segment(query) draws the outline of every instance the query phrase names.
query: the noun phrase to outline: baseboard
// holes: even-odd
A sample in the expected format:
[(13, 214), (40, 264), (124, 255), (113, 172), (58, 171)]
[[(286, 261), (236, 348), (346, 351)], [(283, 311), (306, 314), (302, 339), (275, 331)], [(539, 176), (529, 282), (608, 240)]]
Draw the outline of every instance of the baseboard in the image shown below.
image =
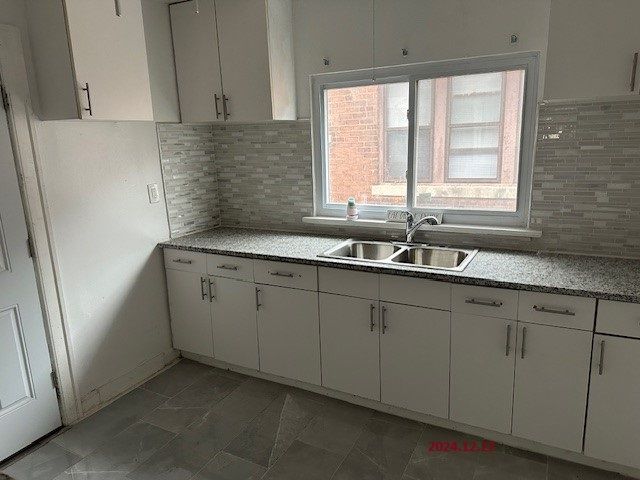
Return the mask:
[(324, 387), (282, 377), (230, 364), (208, 357), (187, 352), (181, 352), (183, 357), (208, 365), (283, 384), (310, 391), (361, 406), (428, 424), (477, 436), (513, 447), (604, 470), (620, 473), (627, 476), (640, 479), (640, 470), (592, 458), (579, 453), (564, 450), (513, 436), (458, 423), (453, 421), (392, 406), (346, 393), (333, 390)]

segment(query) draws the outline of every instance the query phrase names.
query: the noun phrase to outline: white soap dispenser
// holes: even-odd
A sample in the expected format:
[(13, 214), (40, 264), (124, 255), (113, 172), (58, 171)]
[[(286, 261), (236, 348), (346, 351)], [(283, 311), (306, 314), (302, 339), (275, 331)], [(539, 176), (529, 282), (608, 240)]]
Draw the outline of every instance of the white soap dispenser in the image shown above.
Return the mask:
[(346, 219), (349, 220), (354, 220), (358, 219), (358, 209), (356, 205), (355, 199), (351, 196), (348, 200), (347, 205)]

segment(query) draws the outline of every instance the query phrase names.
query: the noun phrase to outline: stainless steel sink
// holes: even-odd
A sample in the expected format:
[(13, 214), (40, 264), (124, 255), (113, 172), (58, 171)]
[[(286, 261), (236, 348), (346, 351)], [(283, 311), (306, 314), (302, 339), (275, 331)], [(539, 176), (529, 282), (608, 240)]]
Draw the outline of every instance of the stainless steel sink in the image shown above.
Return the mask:
[(466, 267), (476, 254), (478, 250), (468, 250), (417, 244), (408, 244), (380, 241), (364, 241), (349, 239), (324, 252), (319, 256), (333, 258), (377, 262), (391, 264), (403, 264), (417, 267), (461, 271)]

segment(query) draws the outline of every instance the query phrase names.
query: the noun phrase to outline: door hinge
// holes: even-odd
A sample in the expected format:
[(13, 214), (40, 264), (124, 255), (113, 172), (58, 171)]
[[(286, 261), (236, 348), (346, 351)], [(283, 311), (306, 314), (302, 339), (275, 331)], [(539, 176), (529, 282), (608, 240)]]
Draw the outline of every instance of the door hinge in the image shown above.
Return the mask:
[(35, 245), (34, 247), (33, 239), (31, 235), (29, 235), (27, 239), (27, 245), (28, 251), (30, 258), (35, 258), (36, 256)]
[(9, 111), (9, 106), (10, 106), (8, 93), (4, 85), (0, 85), (0, 95), (2, 102), (3, 107), (5, 111)]
[(59, 384), (57, 374), (55, 371), (52, 371), (50, 375), (51, 375), (51, 379), (52, 385), (58, 395), (59, 393)]

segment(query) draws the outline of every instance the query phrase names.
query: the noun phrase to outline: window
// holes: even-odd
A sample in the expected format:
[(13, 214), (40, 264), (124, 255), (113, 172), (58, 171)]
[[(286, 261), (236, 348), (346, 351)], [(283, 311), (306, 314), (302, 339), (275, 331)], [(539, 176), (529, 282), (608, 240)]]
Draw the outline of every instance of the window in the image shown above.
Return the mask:
[(537, 94), (537, 54), (517, 54), (513, 55), (420, 64), (312, 76), (315, 210), (317, 215), (343, 216), (346, 200), (353, 195), (360, 206), (361, 218), (384, 218), (388, 208), (404, 208), (443, 214), (444, 222), (482, 225), (525, 226), (528, 221)]

